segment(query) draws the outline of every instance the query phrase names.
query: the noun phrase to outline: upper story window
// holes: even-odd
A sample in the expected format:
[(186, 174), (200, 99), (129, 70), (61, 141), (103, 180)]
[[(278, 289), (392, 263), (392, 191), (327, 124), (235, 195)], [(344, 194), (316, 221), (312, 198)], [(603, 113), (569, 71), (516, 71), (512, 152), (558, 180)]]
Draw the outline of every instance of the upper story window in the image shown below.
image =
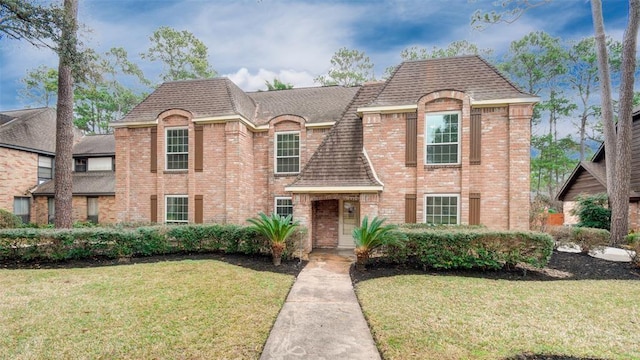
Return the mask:
[(54, 164), (54, 158), (41, 155), (39, 155), (38, 160), (38, 184), (42, 183), (53, 178)]
[(74, 171), (77, 172), (86, 172), (87, 170), (87, 158), (75, 158), (74, 161)]
[(426, 115), (426, 138), (425, 164), (460, 164), (460, 112), (444, 112), (442, 113), (431, 113)]
[(278, 174), (299, 173), (300, 169), (300, 132), (282, 132), (280, 133), (276, 133), (276, 142), (275, 146), (276, 160), (276, 167), (275, 172)]
[(188, 170), (188, 128), (170, 128), (166, 130), (166, 170)]
[(93, 158), (88, 158), (87, 165), (87, 171), (114, 171), (113, 164), (113, 157), (95, 157)]

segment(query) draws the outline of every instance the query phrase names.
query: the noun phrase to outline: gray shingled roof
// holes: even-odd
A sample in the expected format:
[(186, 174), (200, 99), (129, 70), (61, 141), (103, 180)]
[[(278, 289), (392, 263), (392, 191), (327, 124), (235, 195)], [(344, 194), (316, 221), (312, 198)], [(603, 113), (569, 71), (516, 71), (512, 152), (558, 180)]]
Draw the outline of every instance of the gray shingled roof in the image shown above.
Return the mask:
[(227, 78), (214, 78), (210, 79), (189, 80), (169, 82), (164, 83), (133, 109), (122, 119), (113, 123), (144, 122), (154, 121), (161, 112), (172, 109), (180, 109), (189, 111), (197, 118), (236, 115), (241, 115), (248, 119), (252, 118), (255, 111), (255, 104), (243, 91)]
[(381, 89), (384, 83), (375, 83), (362, 86), (357, 93), (340, 121), (336, 123), (308, 162), (304, 169), (290, 186), (297, 187), (354, 186), (382, 186), (375, 178), (373, 171), (363, 153), (362, 121), (357, 115), (357, 108), (372, 101)]
[(39, 153), (54, 154), (55, 150), (56, 116), (56, 110), (49, 108), (39, 108), (35, 109), (29, 109), (0, 112), (2, 121), (0, 123), (0, 146), (16, 148), (33, 151)]
[[(115, 173), (111, 171), (91, 171), (89, 172), (73, 172), (72, 179), (73, 183), (72, 190), (73, 195), (115, 195)], [(32, 192), (35, 195), (54, 195), (54, 180), (50, 180), (40, 185)]]
[(328, 87), (314, 87), (272, 91), (256, 92), (248, 94), (257, 105), (255, 123), (258, 125), (266, 123), (273, 117), (281, 115), (297, 115), (305, 118), (308, 123), (338, 121), (360, 87), (352, 87), (330, 86)]
[(90, 156), (111, 155), (115, 155), (115, 139), (113, 134), (105, 134), (101, 135), (85, 135), (73, 148), (73, 156)]
[(456, 90), (469, 94), (474, 101), (520, 98), (529, 98), (534, 96), (521, 91), (494, 68), (479, 56), (460, 56), (454, 57), (403, 62), (396, 70), (376, 99), (368, 105), (373, 106), (404, 105), (415, 105), (421, 96), (439, 90)]

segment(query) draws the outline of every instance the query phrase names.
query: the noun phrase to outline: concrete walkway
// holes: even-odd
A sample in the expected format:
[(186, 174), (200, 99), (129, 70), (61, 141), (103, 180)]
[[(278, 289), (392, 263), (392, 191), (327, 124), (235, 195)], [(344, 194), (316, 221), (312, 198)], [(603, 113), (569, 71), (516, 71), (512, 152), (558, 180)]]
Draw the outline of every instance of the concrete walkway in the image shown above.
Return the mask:
[[(334, 252), (318, 252), (314, 250), (307, 265), (301, 272), (295, 282), (270, 334), (260, 359), (288, 360), (292, 359), (381, 359), (355, 295), (349, 274), (349, 269), (353, 258), (339, 255)], [(349, 254), (353, 254), (352, 250), (344, 254)]]

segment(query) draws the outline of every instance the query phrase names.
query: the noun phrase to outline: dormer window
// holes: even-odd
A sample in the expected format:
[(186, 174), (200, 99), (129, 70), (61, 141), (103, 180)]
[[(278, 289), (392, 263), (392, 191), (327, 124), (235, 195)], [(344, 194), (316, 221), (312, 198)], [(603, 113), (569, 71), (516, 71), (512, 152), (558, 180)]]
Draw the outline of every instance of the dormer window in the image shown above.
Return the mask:
[(75, 162), (74, 167), (75, 172), (86, 172), (87, 170), (87, 158), (75, 158)]

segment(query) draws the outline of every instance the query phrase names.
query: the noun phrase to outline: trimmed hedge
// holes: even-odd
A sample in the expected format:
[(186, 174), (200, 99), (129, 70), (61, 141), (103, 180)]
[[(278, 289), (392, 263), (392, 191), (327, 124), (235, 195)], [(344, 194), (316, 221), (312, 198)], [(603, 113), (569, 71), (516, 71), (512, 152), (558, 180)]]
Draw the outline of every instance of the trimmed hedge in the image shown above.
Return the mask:
[(402, 233), (407, 239), (402, 246), (388, 246), (385, 253), (391, 261), (397, 263), (417, 262), (423, 266), (438, 269), (453, 269), (457, 268), (468, 269), (474, 268), (487, 269), (499, 269), (505, 266), (513, 266), (518, 263), (524, 263), (537, 267), (544, 267), (550, 259), (555, 241), (545, 233), (506, 231), (493, 231), (478, 227), (430, 228), (411, 226), (402, 226), (395, 231)]
[[(68, 229), (43, 229), (25, 228), (0, 230), (0, 260), (30, 261), (34, 260), (47, 261), (55, 261), (96, 257), (119, 258), (158, 255), (177, 253), (216, 252), (266, 255), (270, 253), (269, 241), (250, 228), (236, 225), (214, 225), (146, 226), (133, 229), (117, 227), (99, 227)], [(287, 248), (283, 256), (284, 260), (292, 258), (306, 229), (299, 229), (287, 242)]]

